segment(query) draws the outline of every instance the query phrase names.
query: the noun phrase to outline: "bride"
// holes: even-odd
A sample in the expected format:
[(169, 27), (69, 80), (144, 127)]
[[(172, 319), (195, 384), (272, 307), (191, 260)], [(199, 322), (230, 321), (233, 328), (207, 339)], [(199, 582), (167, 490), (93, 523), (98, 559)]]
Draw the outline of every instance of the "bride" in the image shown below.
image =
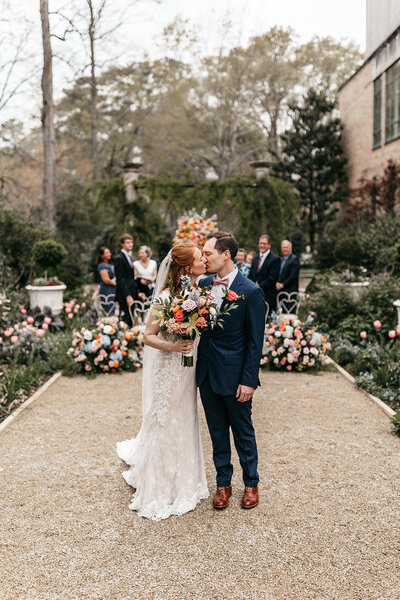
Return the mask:
[[(194, 509), (199, 501), (209, 496), (205, 475), (197, 411), (197, 392), (195, 380), (195, 367), (182, 367), (181, 355), (192, 350), (193, 340), (174, 341), (172, 337), (162, 334), (158, 325), (152, 325), (151, 312), (144, 333), (145, 350), (144, 355), (142, 393), (142, 424), (137, 437), (117, 443), (117, 453), (131, 468), (122, 474), (126, 482), (135, 489), (130, 508), (140, 516), (155, 520), (165, 519), (172, 515), (180, 515)], [(175, 291), (180, 291), (180, 275), (189, 275), (193, 284), (206, 270), (204, 260), (199, 249), (193, 243), (183, 243), (173, 248), (161, 264), (155, 287), (153, 298), (168, 298), (168, 280), (172, 280)]]

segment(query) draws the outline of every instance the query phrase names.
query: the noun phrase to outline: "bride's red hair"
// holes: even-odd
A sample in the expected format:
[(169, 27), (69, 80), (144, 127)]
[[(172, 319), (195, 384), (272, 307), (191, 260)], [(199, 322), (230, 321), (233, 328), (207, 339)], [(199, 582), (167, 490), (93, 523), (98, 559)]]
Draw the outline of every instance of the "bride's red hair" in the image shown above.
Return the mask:
[(167, 286), (169, 280), (172, 280), (173, 287), (175, 292), (179, 291), (181, 288), (181, 282), (180, 277), (183, 275), (189, 275), (188, 269), (185, 267), (190, 267), (194, 261), (194, 251), (197, 246), (191, 242), (184, 242), (173, 247), (171, 254), (172, 261), (170, 267), (167, 278)]

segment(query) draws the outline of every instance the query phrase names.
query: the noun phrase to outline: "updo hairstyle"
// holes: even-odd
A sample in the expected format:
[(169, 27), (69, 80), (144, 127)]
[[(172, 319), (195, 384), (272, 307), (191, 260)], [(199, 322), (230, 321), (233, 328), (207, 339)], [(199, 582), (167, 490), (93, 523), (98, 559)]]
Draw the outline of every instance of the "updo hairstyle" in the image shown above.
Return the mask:
[(194, 251), (197, 246), (191, 242), (186, 242), (177, 245), (172, 248), (171, 253), (172, 262), (171, 263), (167, 278), (167, 286), (169, 280), (172, 280), (174, 291), (176, 292), (181, 289), (181, 282), (180, 277), (183, 275), (190, 275), (186, 267), (191, 266), (194, 260)]

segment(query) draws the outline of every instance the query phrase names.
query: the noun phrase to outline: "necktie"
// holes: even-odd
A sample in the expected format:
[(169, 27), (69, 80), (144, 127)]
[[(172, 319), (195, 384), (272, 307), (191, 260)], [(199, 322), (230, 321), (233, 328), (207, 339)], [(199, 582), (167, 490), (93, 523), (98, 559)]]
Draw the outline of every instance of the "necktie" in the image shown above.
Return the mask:
[(222, 279), (217, 279), (215, 276), (213, 279), (213, 286), (222, 285), (228, 287), (229, 285), (229, 280), (228, 278)]
[(284, 257), (282, 262), (281, 264), (280, 273), (281, 273), (286, 263), (287, 257)]
[(263, 256), (263, 254), (260, 254), (259, 258), (258, 267), (258, 271), (260, 270), (262, 262)]

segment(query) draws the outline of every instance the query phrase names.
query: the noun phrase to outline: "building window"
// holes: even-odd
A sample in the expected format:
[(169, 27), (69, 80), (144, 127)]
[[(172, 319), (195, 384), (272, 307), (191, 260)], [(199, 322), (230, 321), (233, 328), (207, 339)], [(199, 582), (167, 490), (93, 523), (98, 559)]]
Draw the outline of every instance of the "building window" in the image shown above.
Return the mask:
[(376, 148), (380, 146), (382, 142), (382, 76), (379, 76), (374, 82), (374, 102), (373, 125), (373, 148)]
[(386, 71), (386, 137), (385, 141), (388, 142), (400, 136), (400, 59), (395, 64)]

